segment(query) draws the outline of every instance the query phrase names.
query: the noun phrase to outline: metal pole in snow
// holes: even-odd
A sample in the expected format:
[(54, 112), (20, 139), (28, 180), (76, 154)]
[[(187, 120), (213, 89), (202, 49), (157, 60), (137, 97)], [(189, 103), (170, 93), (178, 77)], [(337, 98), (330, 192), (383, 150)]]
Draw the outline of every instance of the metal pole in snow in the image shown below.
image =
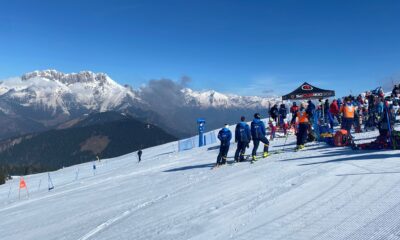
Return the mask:
[(93, 174), (95, 177), (96, 173), (96, 165), (94, 161), (93, 163)]
[(54, 185), (51, 178), (50, 173), (48, 173), (48, 191), (49, 191), (53, 189), (54, 189)]

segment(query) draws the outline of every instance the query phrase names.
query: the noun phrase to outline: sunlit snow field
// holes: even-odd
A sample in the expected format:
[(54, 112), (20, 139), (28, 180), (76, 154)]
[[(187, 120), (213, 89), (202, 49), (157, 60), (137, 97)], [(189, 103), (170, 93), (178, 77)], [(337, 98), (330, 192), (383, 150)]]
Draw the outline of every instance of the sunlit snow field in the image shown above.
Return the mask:
[[(49, 173), (56, 188), (48, 192), (48, 173), (25, 176), (29, 192), (29, 199), (25, 190), (21, 189), (21, 200), (18, 199), (19, 177), (0, 186), (0, 235), (2, 240), (15, 239), (70, 239), (74, 240), (95, 239), (169, 239), (173, 240), (188, 239), (241, 239), (245, 240), (272, 239), (400, 239), (400, 151), (354, 151), (349, 148), (334, 148), (322, 143), (311, 143), (304, 151), (294, 152), (295, 136), (290, 136), (287, 141), (284, 153), (274, 154), (253, 164), (246, 162), (211, 170), (219, 150), (208, 150), (212, 145), (177, 153), (177, 142), (163, 145), (144, 150), (142, 162), (138, 164), (135, 153), (111, 159), (104, 159), (96, 163), (97, 169), (95, 175), (90, 162)], [(285, 138), (278, 138), (271, 142), (271, 153), (284, 148)], [(364, 142), (373, 140), (377, 132), (354, 134)], [(229, 156), (233, 156), (236, 145), (232, 143)]]

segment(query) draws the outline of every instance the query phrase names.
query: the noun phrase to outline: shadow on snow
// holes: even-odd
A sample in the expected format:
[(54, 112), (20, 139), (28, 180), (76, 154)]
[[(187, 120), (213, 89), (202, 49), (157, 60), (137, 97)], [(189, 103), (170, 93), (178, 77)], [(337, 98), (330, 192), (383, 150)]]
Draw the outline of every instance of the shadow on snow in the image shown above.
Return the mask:
[(195, 169), (206, 168), (210, 168), (214, 166), (216, 164), (212, 163), (207, 163), (209, 164), (203, 164), (197, 165), (187, 166), (166, 170), (163, 172), (172, 172), (183, 171)]

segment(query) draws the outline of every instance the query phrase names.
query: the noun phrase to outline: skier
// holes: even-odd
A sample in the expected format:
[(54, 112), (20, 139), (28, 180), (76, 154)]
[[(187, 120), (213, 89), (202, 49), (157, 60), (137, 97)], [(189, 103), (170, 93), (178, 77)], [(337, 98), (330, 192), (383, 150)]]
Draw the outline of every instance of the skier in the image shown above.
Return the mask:
[(299, 110), (296, 115), (293, 116), (292, 122), (295, 122), (297, 116), (297, 118), (299, 123), (298, 127), (297, 140), (297, 144), (296, 150), (299, 150), (304, 149), (305, 146), (304, 146), (307, 139), (308, 132), (310, 121), (309, 122), (309, 117), (310, 117), (304, 106), (304, 104), (301, 104), (301, 106)]
[(333, 100), (333, 101), (330, 105), (329, 111), (334, 118), (335, 116), (338, 122), (339, 123), (340, 123), (339, 110), (338, 103), (337, 105), (337, 100)]
[(392, 93), (395, 97), (399, 97), (400, 94), (400, 83), (399, 86), (395, 85), (394, 84), (394, 89), (393, 87)]
[(347, 130), (348, 134), (350, 134), (351, 129), (354, 123), (354, 118), (356, 109), (354, 105), (351, 103), (351, 99), (350, 97), (346, 97), (345, 99), (345, 103), (341, 106), (340, 111), (343, 115), (341, 129), (343, 129)]
[(293, 104), (291, 108), (290, 109), (290, 113), (293, 115), (291, 116), (295, 115), (296, 115), (296, 114), (299, 109), (299, 108), (296, 103), (297, 102), (293, 102)]
[(270, 117), (276, 122), (277, 122), (278, 114), (279, 114), (278, 105), (276, 104), (270, 109), (269, 113)]
[(330, 105), (329, 101), (330, 100), (326, 99), (324, 105), (324, 112), (323, 110), (325, 118), (324, 119), (325, 123), (331, 122), (330, 121), (329, 113)]
[(385, 101), (381, 98), (379, 101), (378, 105), (377, 106), (377, 112), (380, 117), (383, 113), (384, 109), (384, 102), (382, 101)]
[[(311, 100), (308, 100), (308, 105), (305, 111), (306, 111), (309, 120), (311, 125), (312, 125), (314, 121), (313, 122), (313, 117), (315, 113), (316, 108), (314, 104)], [(304, 105), (303, 106), (304, 108)]]
[(267, 138), (266, 137), (266, 132), (264, 123), (259, 119), (261, 118), (259, 113), (254, 113), (254, 118), (251, 124), (251, 132), (254, 146), (252, 152), (252, 162), (257, 161), (256, 155), (258, 147), (260, 142), (264, 143), (263, 158), (264, 156), (264, 158), (268, 156), (269, 142)]
[(242, 121), (236, 125), (235, 132), (235, 142), (237, 142), (237, 147), (234, 158), (235, 162), (239, 162), (244, 161), (244, 157), (246, 149), (246, 147), (248, 148), (249, 147), (249, 143), (251, 140), (251, 135), (249, 125), (245, 122), (245, 118), (243, 115), (240, 120)]
[(285, 137), (286, 135), (287, 137), (288, 132), (287, 132), (289, 128), (289, 125), (287, 120), (284, 120), (283, 129)]
[(391, 129), (394, 125), (395, 121), (395, 118), (393, 112), (389, 109), (388, 104), (387, 102), (386, 102), (383, 109), (381, 114), (379, 118), (378, 127), (378, 128), (380, 135), (384, 136), (389, 137)]
[(270, 129), (270, 140), (272, 141), (275, 137), (277, 128), (276, 123), (275, 121), (271, 120), (270, 120), (268, 124)]
[(137, 151), (138, 159), (138, 163), (140, 163), (142, 154), (142, 150), (140, 148), (138, 152)]
[(398, 101), (393, 101), (393, 102), (392, 108), (394, 115), (395, 120), (397, 116), (400, 108), (399, 105)]
[(287, 110), (285, 104), (281, 104), (279, 110), (279, 123), (277, 122), (282, 129), (284, 122), (284, 121), (287, 117)]
[(232, 137), (232, 134), (228, 127), (230, 126), (227, 124), (225, 124), (223, 128), (219, 131), (218, 135), (218, 139), (219, 139), (221, 143), (220, 146), (220, 150), (218, 155), (217, 160), (215, 167), (218, 167), (226, 164), (227, 155), (229, 150), (230, 145), (230, 141)]
[(316, 112), (320, 112), (319, 113), (318, 115), (321, 121), (321, 122), (326, 123), (324, 122), (325, 118), (324, 105), (324, 103), (322, 99), (319, 99), (318, 102), (317, 109), (316, 107)]

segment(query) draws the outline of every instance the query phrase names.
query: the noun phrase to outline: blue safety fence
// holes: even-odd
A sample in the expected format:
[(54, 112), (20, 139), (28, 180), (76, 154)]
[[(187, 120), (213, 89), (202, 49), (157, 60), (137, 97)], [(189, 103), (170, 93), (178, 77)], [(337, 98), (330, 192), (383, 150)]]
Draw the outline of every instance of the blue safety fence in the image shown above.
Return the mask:
[(181, 152), (181, 151), (193, 149), (195, 146), (195, 140), (192, 136), (192, 138), (180, 140), (178, 143), (178, 151)]
[[(179, 152), (192, 149), (198, 147), (199, 147), (199, 137), (198, 135), (193, 137), (181, 140), (178, 143), (178, 150)], [(217, 143), (216, 133), (213, 131), (204, 134), (204, 145), (208, 145)]]
[(204, 141), (205, 145), (213, 144), (217, 143), (217, 138), (215, 133), (213, 132), (209, 132), (205, 134), (204, 137)]

